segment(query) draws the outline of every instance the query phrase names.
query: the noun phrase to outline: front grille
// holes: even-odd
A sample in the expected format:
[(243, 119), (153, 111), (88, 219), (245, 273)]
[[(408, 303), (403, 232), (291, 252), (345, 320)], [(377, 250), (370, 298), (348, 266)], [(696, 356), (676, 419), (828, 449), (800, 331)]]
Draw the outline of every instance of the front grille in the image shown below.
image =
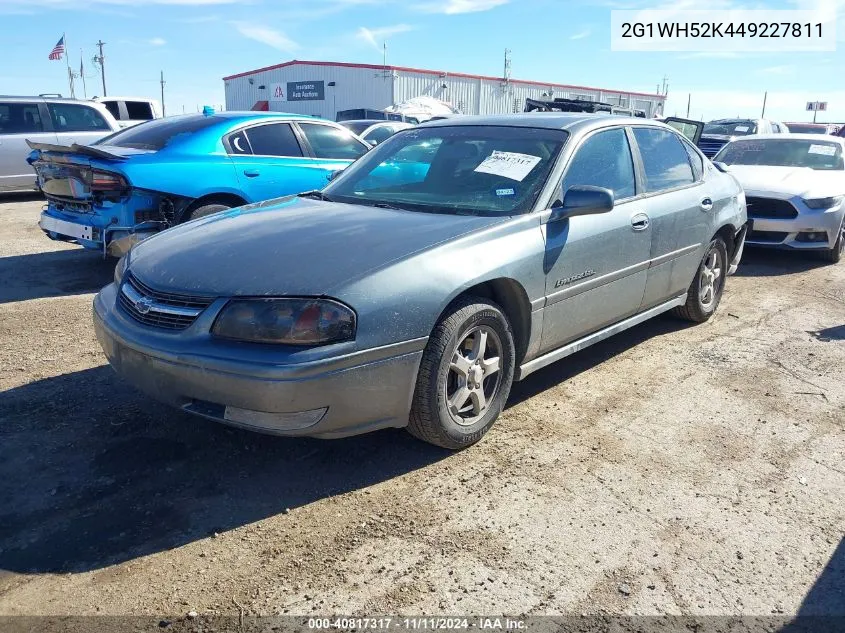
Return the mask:
[(709, 158), (711, 158), (716, 155), (721, 148), (728, 142), (724, 140), (709, 140), (701, 139), (698, 144), (698, 145), (702, 152)]
[(135, 320), (145, 325), (172, 330), (180, 330), (189, 327), (202, 312), (206, 308), (214, 301), (214, 297), (193, 296), (157, 291), (142, 283), (132, 274), (128, 273), (119, 293), (119, 304), (124, 311)]
[(752, 230), (747, 233), (746, 240), (752, 242), (780, 243), (785, 240), (788, 235), (788, 232), (765, 231), (759, 230)]
[(758, 197), (746, 197), (748, 216), (752, 218), (793, 219), (798, 216), (798, 210), (788, 201), (779, 199)]

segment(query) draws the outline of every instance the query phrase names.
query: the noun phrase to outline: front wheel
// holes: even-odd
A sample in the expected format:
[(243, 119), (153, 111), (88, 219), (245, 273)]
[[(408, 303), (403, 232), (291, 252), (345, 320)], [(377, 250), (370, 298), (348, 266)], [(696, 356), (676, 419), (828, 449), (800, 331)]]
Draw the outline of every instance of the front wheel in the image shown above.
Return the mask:
[(413, 436), (435, 445), (454, 450), (464, 448), (480, 440), (493, 424), (501, 412), (511, 389), (515, 365), (515, 352), (512, 330), (503, 312), (496, 304), (478, 297), (469, 297), (456, 301), (434, 330), (423, 354), (412, 406), (408, 429)]
[(845, 219), (843, 219), (843, 223), (840, 227), (838, 238), (833, 248), (823, 251), (819, 254), (822, 260), (829, 263), (835, 264), (840, 262), (845, 251)]
[(698, 323), (702, 323), (710, 319), (715, 312), (721, 299), (728, 268), (727, 246), (721, 237), (717, 237), (712, 240), (707, 249), (696, 274), (688, 290), (687, 297), (685, 304), (673, 310), (675, 315), (687, 320)]

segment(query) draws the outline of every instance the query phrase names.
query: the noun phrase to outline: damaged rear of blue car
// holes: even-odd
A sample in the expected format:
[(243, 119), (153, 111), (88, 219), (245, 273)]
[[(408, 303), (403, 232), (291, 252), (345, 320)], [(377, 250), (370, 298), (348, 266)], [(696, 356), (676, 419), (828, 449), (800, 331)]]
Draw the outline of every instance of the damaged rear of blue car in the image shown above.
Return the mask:
[(302, 116), (273, 113), (208, 113), (159, 119), (117, 132), (91, 145), (59, 145), (29, 142), (32, 151), (28, 160), (37, 173), (38, 183), (48, 202), (38, 224), (51, 239), (73, 242), (115, 257), (123, 255), (135, 243), (170, 226), (236, 206), (324, 187), (330, 174), (343, 168), (369, 148), (364, 142), (337, 124)]

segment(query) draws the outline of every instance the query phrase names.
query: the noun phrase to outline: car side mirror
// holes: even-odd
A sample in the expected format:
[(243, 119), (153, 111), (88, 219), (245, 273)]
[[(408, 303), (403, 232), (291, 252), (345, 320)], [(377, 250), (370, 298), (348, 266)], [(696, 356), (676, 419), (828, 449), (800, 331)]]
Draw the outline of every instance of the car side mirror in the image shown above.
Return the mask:
[(552, 206), (552, 213), (548, 222), (558, 221), (577, 216), (599, 214), (610, 212), (614, 206), (614, 195), (611, 190), (599, 187), (582, 185), (577, 185), (569, 188), (565, 194), (562, 202), (558, 201)]
[(720, 161), (712, 161), (712, 163), (720, 172), (724, 173), (728, 173), (728, 166), (724, 163)]

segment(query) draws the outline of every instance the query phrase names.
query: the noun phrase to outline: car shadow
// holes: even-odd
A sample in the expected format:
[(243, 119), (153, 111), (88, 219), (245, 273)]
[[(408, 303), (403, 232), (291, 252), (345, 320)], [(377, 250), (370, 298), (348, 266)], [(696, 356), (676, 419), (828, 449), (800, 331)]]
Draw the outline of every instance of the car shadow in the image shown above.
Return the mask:
[(845, 340), (845, 325), (841, 325), (814, 331), (808, 331), (809, 334), (818, 340), (824, 342), (828, 342)]
[(34, 190), (30, 192), (8, 193), (0, 193), (0, 203), (32, 202), (35, 201), (44, 201), (45, 199), (41, 192)]
[(817, 253), (802, 251), (792, 251), (761, 248), (746, 246), (739, 266), (735, 274), (740, 277), (767, 277), (794, 274), (824, 267), (829, 265), (818, 257)]
[(780, 633), (809, 633), (818, 631), (833, 632), (845, 631), (845, 537), (843, 537), (830, 559), (804, 598), (793, 620), (781, 629)]
[(695, 325), (667, 314), (659, 316), (615, 335), (548, 366), (531, 375), (524, 380), (513, 384), (506, 408), (514, 406), (624, 352), (652, 338), (679, 331)]
[(0, 257), (0, 304), (45, 297), (72, 295), (95, 292), (112, 281), (116, 259), (104, 259), (98, 254), (78, 247), (70, 249)]
[(361, 489), (415, 470), (447, 457), (451, 452), (416, 441), (402, 430), (389, 430), (343, 440), (328, 441), (273, 437), (234, 429), (158, 405), (122, 382), (107, 365), (37, 381), (5, 391), (0, 396), (0, 570), (22, 573), (54, 573), (92, 570), (179, 546), (339, 494)]

